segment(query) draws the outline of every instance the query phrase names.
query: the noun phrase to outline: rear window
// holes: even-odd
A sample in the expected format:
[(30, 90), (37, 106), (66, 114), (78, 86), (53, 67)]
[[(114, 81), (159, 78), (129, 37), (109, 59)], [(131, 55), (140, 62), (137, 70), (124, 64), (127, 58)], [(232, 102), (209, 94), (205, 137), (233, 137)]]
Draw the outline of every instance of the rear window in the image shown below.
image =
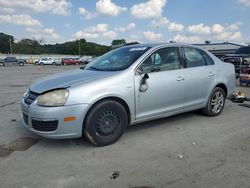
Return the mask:
[(187, 69), (188, 68), (204, 66), (206, 65), (206, 63), (204, 59), (201, 51), (197, 49), (188, 47), (184, 47), (183, 50), (184, 57)]
[(204, 52), (202, 52), (202, 53), (207, 65), (214, 65), (214, 62), (208, 54)]

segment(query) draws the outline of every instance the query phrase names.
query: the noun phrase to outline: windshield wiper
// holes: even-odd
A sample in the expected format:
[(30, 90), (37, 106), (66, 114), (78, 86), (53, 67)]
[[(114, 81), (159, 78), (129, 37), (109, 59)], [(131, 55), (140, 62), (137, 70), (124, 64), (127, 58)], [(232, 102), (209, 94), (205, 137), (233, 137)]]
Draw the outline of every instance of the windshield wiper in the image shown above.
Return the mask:
[(98, 71), (102, 71), (102, 69), (99, 69), (95, 67), (91, 66), (89, 67), (88, 68), (88, 69), (97, 70)]

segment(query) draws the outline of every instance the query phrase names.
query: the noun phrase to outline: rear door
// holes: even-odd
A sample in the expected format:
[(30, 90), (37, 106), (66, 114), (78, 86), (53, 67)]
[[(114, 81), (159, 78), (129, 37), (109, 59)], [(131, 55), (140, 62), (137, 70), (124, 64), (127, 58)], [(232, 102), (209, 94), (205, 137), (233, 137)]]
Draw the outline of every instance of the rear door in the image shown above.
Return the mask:
[(185, 80), (185, 87), (184, 107), (190, 108), (189, 107), (201, 106), (205, 104), (207, 98), (214, 86), (216, 71), (214, 63), (207, 53), (199, 49), (190, 47), (183, 47), (182, 50), (183, 57), (185, 64), (184, 74)]
[[(185, 86), (183, 80), (183, 71), (181, 63), (180, 55), (178, 47), (166, 47), (168, 48), (163, 48), (156, 51), (146, 58), (142, 64), (138, 67), (137, 73), (140, 72), (140, 74), (136, 74), (134, 80), (135, 88), (136, 110), (136, 119), (145, 119), (161, 115), (178, 110), (182, 108), (184, 97), (184, 88)], [(144, 85), (141, 83), (143, 75), (148, 74), (149, 77)]]

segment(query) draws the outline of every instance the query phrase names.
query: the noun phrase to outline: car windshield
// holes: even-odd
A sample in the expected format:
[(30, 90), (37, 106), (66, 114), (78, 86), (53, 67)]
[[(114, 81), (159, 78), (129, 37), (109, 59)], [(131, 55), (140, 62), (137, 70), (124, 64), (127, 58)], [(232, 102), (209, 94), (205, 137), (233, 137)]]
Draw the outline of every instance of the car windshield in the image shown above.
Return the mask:
[(90, 63), (86, 66), (85, 70), (89, 70), (106, 71), (119, 71), (123, 70), (127, 68), (132, 64), (143, 54), (151, 47), (139, 46), (131, 46), (129, 47), (125, 47), (116, 49), (109, 52), (97, 58)]
[(235, 53), (238, 54), (250, 54), (250, 47), (242, 47), (238, 49)]

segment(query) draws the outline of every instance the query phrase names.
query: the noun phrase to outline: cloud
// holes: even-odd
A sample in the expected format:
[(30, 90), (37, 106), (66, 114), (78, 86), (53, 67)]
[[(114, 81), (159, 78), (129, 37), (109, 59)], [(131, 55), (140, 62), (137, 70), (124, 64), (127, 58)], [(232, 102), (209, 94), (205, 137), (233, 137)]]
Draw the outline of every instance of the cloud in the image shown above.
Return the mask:
[(164, 26), (168, 26), (169, 22), (169, 20), (165, 17), (160, 17), (159, 19), (155, 20), (154, 20), (150, 23), (154, 24), (152, 25), (156, 27)]
[(73, 38), (78, 39), (84, 38), (92, 41), (96, 39), (101, 39), (105, 38), (108, 39), (112, 39), (116, 38), (118, 34), (114, 31), (109, 31), (108, 29), (109, 25), (107, 24), (96, 24), (98, 25), (88, 27), (81, 31), (77, 31), (73, 36)]
[(83, 15), (85, 15), (89, 12), (83, 7), (79, 7), (78, 9), (80, 14)]
[(32, 34), (30, 35), (37, 40), (41, 40), (45, 43), (58, 43), (59, 39), (60, 41), (60, 36), (57, 34), (53, 28), (36, 28), (29, 27), (25, 28), (25, 31)]
[(242, 24), (242, 22), (237, 22), (232, 24), (229, 25), (229, 27), (228, 25), (226, 29), (231, 31), (235, 31), (240, 29), (240, 27)]
[(202, 39), (198, 36), (189, 36), (177, 34), (177, 35), (174, 36), (173, 41), (179, 42), (182, 43), (198, 43), (202, 42)]
[(108, 30), (109, 25), (107, 24), (98, 24), (95, 26), (88, 27), (84, 30), (90, 33), (98, 33), (107, 32)]
[(99, 34), (97, 33), (92, 33), (84, 31), (78, 31), (74, 34), (74, 38), (79, 39), (83, 38), (86, 39), (95, 39), (99, 37)]
[(202, 23), (197, 25), (192, 25), (188, 27), (188, 31), (191, 33), (198, 34), (210, 34), (211, 32), (211, 28), (208, 26), (206, 26)]
[(5, 13), (11, 14), (15, 12), (15, 10), (11, 8), (8, 8), (0, 7), (0, 12)]
[(238, 41), (242, 40), (242, 34), (239, 32), (224, 32), (214, 37), (218, 40), (225, 41)]
[(165, 6), (167, 2), (167, 0), (149, 0), (149, 1), (142, 3), (131, 6), (133, 7), (130, 10), (131, 13), (134, 17), (139, 18), (153, 18), (160, 17), (162, 15), (163, 9)]
[(138, 33), (133, 33), (129, 35), (129, 37), (125, 40), (129, 43), (132, 42), (136, 42), (143, 43), (143, 41), (142, 37), (143, 37), (140, 32), (136, 32)]
[(110, 39), (115, 39), (116, 38), (118, 34), (116, 32), (112, 31), (108, 31), (108, 32), (103, 33), (103, 37)]
[(10, 0), (0, 0), (0, 7), (5, 8), (12, 9), (16, 12), (27, 12), (27, 10), (31, 10), (35, 12), (52, 12), (53, 14), (62, 15), (64, 16), (69, 14), (72, 4), (67, 0)]
[(159, 41), (162, 35), (158, 33), (155, 33), (151, 31), (147, 31), (143, 33), (146, 39), (150, 41)]
[(158, 28), (159, 27), (168, 27), (166, 28), (170, 31), (175, 31), (179, 32), (183, 31), (185, 27), (183, 26), (185, 25), (174, 23), (176, 22), (170, 22), (170, 20), (165, 17), (160, 17), (159, 19), (155, 19), (152, 21), (151, 22), (153, 26)]
[(125, 32), (129, 31), (135, 28), (136, 26), (136, 24), (135, 23), (131, 23), (129, 24), (125, 27), (120, 27), (116, 28), (116, 31)]
[(27, 26), (42, 26), (41, 22), (40, 21), (33, 18), (29, 15), (25, 14), (21, 14), (17, 15), (0, 15), (0, 23), (6, 23), (18, 25)]
[(173, 22), (171, 23), (169, 23), (168, 27), (169, 31), (179, 31), (177, 32), (183, 31), (184, 27), (182, 24), (177, 24)]
[(103, 14), (109, 16), (116, 16), (122, 13), (122, 12), (127, 10), (127, 8), (125, 7), (121, 7), (115, 4), (110, 0), (98, 0), (100, 1), (96, 2), (96, 9), (99, 14)]
[(220, 33), (224, 32), (225, 29), (224, 26), (223, 26), (219, 24), (214, 24), (212, 27), (212, 32), (215, 33), (219, 34)]
[(250, 0), (238, 0), (238, 2), (248, 7), (250, 7)]
[(97, 17), (98, 15), (98, 14), (94, 12), (90, 12), (88, 11), (83, 7), (79, 7), (78, 11), (79, 9), (79, 14), (83, 16), (83, 18), (89, 20)]

